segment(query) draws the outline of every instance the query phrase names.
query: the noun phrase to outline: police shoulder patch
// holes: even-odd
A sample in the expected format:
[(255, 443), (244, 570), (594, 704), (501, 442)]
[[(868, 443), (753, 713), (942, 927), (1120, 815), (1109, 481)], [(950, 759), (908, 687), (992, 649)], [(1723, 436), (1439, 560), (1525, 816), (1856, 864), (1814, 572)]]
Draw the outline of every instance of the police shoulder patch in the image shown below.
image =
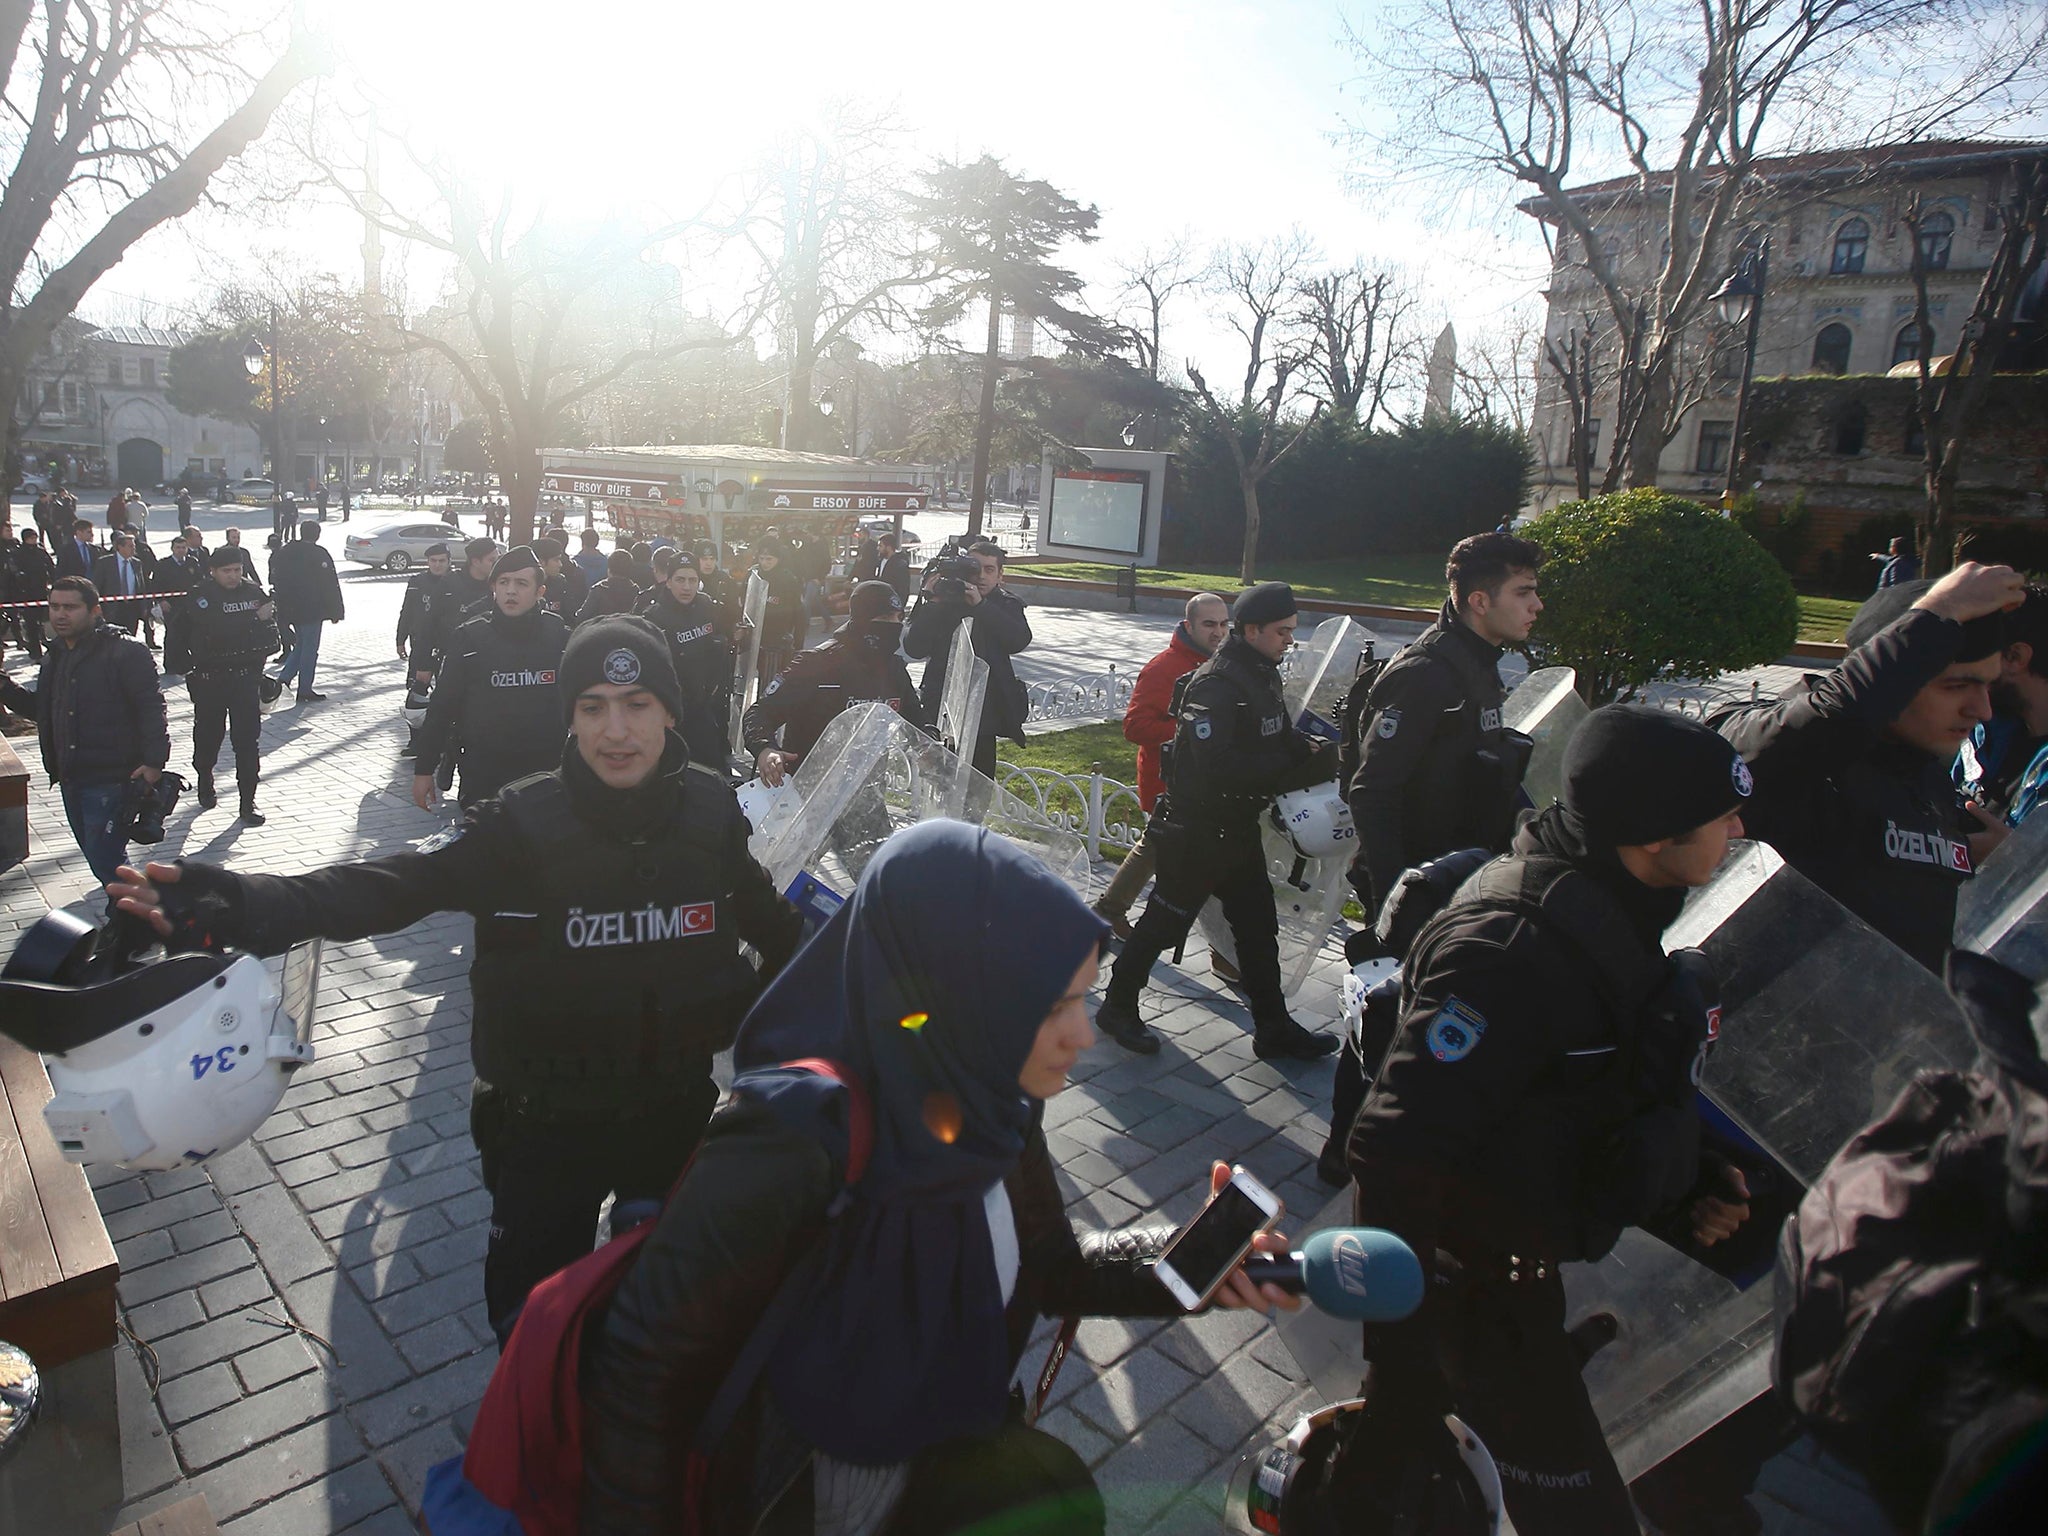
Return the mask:
[(1381, 712), (1375, 728), (1376, 735), (1381, 739), (1392, 739), (1398, 731), (1401, 721), (1401, 711), (1397, 708), (1387, 708)]
[(1213, 722), (1205, 716), (1193, 721), (1193, 733), (1197, 739), (1208, 740), (1213, 734)]
[(1475, 1049), (1489, 1025), (1482, 1013), (1453, 995), (1437, 1011), (1426, 1030), (1426, 1043), (1432, 1056), (1439, 1061), (1449, 1063), (1461, 1060)]
[(208, 608), (208, 601), (205, 597), (200, 597), (195, 599), (197, 607), (202, 610)]

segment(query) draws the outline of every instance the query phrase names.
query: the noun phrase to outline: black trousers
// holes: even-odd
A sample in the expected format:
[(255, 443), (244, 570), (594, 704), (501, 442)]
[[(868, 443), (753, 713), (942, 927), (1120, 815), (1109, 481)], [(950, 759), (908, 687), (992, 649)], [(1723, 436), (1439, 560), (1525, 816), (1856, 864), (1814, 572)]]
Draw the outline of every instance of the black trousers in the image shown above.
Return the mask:
[(194, 706), (193, 762), (201, 777), (212, 776), (224, 736), (230, 740), (235, 756), (237, 786), (245, 797), (253, 794), (260, 780), (260, 730), (262, 717), (259, 693), (259, 669), (244, 669), (228, 672), (194, 672), (187, 675), (188, 692)]
[(1257, 825), (1218, 832), (1156, 821), (1147, 833), (1147, 842), (1156, 852), (1156, 874), (1150, 898), (1113, 970), (1105, 1000), (1122, 1006), (1135, 1007), (1157, 957), (1183, 941), (1204, 904), (1212, 895), (1219, 901), (1236, 943), (1241, 984), (1249, 997), (1255, 1022), (1286, 1017), (1277, 944), (1277, 913)]
[(707, 1059), (698, 1080), (677, 1082), (677, 1097), (623, 1115), (563, 1117), (478, 1080), (472, 1091), (471, 1134), (481, 1156), (481, 1178), (492, 1199), (491, 1225), (484, 1268), (486, 1311), (502, 1345), (532, 1286), (592, 1250), (600, 1208), (609, 1194), (618, 1200), (664, 1199), (694, 1152), (718, 1099)]
[(1538, 1281), (1526, 1273), (1519, 1282), (1485, 1274), (1474, 1264), (1449, 1294), (1432, 1298), (1428, 1306), (1438, 1360), (1457, 1412), (1485, 1443), (1500, 1473), (1507, 1510), (1520, 1536), (1637, 1536), (1640, 1528), (1584, 1386), (1580, 1350), (1566, 1334), (1564, 1286), (1554, 1270)]

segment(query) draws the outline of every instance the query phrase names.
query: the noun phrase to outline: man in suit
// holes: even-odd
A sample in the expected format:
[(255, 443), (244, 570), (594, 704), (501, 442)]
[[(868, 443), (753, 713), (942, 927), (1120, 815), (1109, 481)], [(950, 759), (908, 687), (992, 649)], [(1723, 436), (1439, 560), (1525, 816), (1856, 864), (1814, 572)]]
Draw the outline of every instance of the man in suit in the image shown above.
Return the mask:
[(115, 533), (111, 550), (96, 561), (91, 577), (101, 596), (105, 609), (105, 621), (132, 637), (136, 634), (143, 607), (139, 599), (145, 595), (147, 586), (145, 570), (138, 555), (136, 537), (131, 528), (124, 526)]
[(85, 519), (74, 519), (70, 526), (70, 536), (62, 541), (53, 552), (58, 576), (74, 575), (89, 580), (93, 578), (95, 567), (101, 553), (93, 541), (93, 525)]

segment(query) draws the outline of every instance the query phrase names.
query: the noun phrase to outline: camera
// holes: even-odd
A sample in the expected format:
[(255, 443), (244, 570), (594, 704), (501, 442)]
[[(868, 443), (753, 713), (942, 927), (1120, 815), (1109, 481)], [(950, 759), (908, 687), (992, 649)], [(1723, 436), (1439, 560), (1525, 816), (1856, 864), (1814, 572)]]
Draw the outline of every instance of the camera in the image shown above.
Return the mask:
[(935, 598), (964, 601), (967, 585), (978, 584), (981, 577), (981, 567), (979, 557), (962, 552), (957, 541), (948, 539), (926, 570), (930, 593)]
[(153, 786), (138, 776), (127, 781), (123, 804), (123, 819), (127, 826), (125, 842), (148, 845), (160, 842), (165, 834), (165, 822), (187, 784), (176, 772), (164, 771)]

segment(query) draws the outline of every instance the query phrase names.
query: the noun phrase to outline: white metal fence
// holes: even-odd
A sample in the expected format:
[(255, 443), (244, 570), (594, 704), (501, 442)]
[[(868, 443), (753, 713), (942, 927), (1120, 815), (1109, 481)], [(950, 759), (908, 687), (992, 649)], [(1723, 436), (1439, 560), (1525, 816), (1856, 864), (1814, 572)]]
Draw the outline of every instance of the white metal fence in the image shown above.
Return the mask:
[(1113, 664), (1100, 673), (1027, 684), (1027, 721), (1120, 719), (1128, 708), (1134, 687), (1136, 674), (1119, 670)]
[(1148, 820), (1140, 806), (1135, 788), (1104, 776), (1098, 769), (1086, 775), (1063, 774), (1047, 768), (1019, 766), (998, 761), (997, 783), (1023, 803), (1027, 813), (1049, 825), (1071, 832), (1083, 840), (1091, 858), (1120, 858), (1137, 840)]

